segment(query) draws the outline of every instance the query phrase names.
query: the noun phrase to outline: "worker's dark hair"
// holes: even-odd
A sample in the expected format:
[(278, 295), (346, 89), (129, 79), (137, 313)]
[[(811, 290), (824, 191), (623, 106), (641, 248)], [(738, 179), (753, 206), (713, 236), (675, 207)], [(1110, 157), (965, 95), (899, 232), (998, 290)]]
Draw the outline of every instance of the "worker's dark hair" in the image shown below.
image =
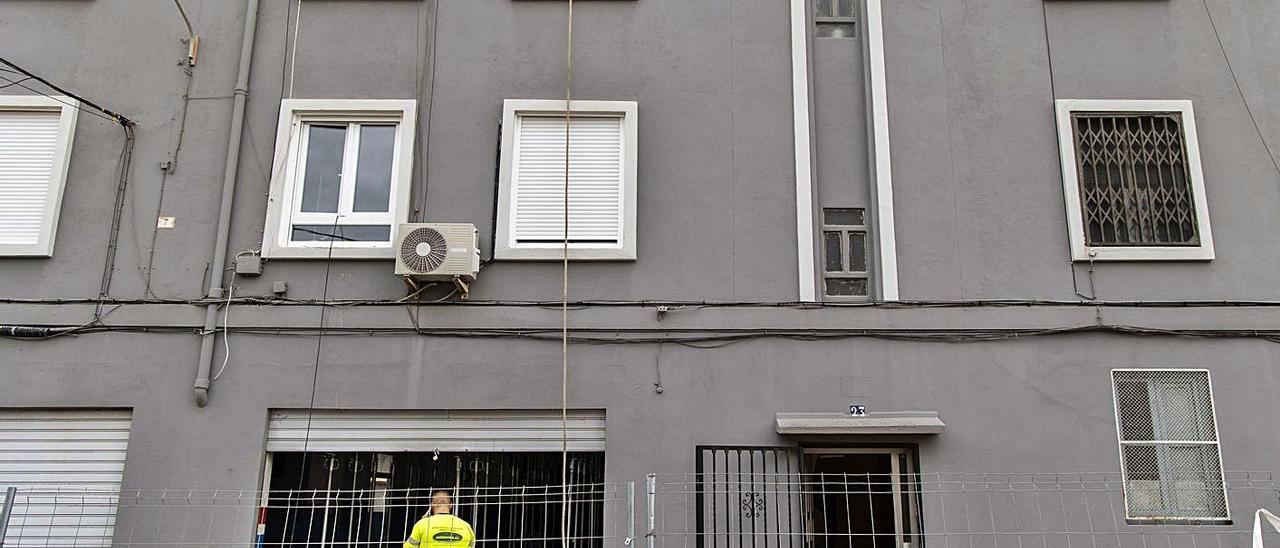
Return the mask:
[(432, 492), (431, 498), (434, 499), (436, 496), (443, 495), (451, 499), (451, 496), (448, 490), (435, 490), (437, 491)]

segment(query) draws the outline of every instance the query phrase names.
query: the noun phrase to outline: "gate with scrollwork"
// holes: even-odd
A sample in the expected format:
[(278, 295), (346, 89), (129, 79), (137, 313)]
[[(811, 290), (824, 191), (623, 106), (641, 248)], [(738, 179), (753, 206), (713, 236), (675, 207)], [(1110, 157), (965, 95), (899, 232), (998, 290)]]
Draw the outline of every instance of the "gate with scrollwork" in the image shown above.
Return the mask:
[(697, 452), (695, 503), (697, 532), (696, 541), (697, 548), (784, 547), (802, 547), (806, 523), (803, 505), (802, 458), (799, 448), (699, 446)]

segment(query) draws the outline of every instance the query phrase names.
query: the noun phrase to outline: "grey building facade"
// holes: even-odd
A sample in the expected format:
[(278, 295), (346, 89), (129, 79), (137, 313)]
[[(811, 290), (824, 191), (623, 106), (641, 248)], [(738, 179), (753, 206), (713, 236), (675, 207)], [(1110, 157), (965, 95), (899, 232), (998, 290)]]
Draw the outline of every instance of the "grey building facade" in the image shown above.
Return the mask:
[[(590, 482), (638, 483), (648, 474), (689, 474), (700, 495), (733, 491), (728, 507), (675, 491), (657, 542), (710, 541), (709, 532), (741, 534), (740, 489), (719, 485), (757, 458), (765, 477), (831, 472), (889, 476), (889, 469), (853, 458), (822, 468), (822, 455), (880, 454), (893, 461), (898, 531), (859, 537), (860, 525), (796, 518), (856, 546), (975, 540), (982, 546), (1035, 537), (1038, 546), (1107, 528), (1109, 546), (1164, 534), (1165, 545), (1246, 545), (1240, 534), (1259, 506), (1274, 505), (1280, 302), (1280, 4), (1268, 0), (579, 0), (572, 6), (572, 101), (595, 101), (583, 120), (621, 120), (610, 240), (631, 253), (595, 255), (590, 236), (568, 266), (568, 402)], [(320, 474), (347, 453), (555, 454), (548, 483), (560, 483), (562, 263), (558, 243), (520, 256), (523, 221), (502, 200), (517, 200), (521, 107), (543, 122), (564, 103), (568, 25), (566, 3), (521, 0), (182, 0), (200, 47), (188, 63), (188, 35), (177, 7), (158, 0), (8, 0), (0, 3), (0, 193), (29, 177), (4, 159), (36, 141), (19, 117), (76, 102), (16, 66), (133, 122), (129, 131), (83, 100), (64, 140), (66, 170), (41, 241), (0, 256), (0, 484), (142, 490), (272, 489), (272, 452), (304, 459), (289, 469), (301, 488), (326, 489)], [(474, 223), (483, 265), (464, 298), (450, 283), (410, 291), (394, 272), (394, 226), (403, 223)], [(254, 542), (258, 512), (250, 504), (186, 519), (202, 533), (155, 531), (149, 508), (117, 502), (106, 533), (116, 544)], [(316, 199), (339, 208), (308, 212), (305, 177), (289, 175), (336, 130), (337, 171), (360, 160), (386, 127), (387, 195), (363, 218), (362, 174), (336, 174)], [(93, 438), (92, 413), (126, 420), (115, 464), (82, 475), (32, 465), (51, 449), (34, 433), (48, 430), (73, 441)], [(1028, 524), (1016, 486), (1095, 484), (1102, 491), (1085, 525), (1061, 503), (1062, 522)], [(430, 430), (379, 443), (338, 431), (363, 416), (371, 438), (393, 438), (394, 420)], [(351, 247), (339, 225), (390, 227)], [(628, 536), (607, 508), (598, 535), (605, 544)], [(74, 534), (28, 523), (32, 539)], [(377, 457), (369, 457), (366, 484), (344, 487), (373, 490)], [(774, 513), (775, 526), (746, 534), (793, 534)], [(219, 207), (230, 207), (224, 248)], [(642, 492), (629, 500), (643, 523)]]

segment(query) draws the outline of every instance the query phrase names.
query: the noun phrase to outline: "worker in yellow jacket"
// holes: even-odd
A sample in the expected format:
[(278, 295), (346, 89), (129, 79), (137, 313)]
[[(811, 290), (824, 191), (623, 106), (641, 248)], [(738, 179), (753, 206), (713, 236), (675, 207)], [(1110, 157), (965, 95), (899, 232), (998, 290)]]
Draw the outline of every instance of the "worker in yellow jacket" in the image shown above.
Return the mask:
[(403, 548), (473, 548), (475, 543), (475, 535), (471, 525), (461, 518), (451, 514), (452, 502), (448, 492), (441, 490), (433, 493), (430, 512), (415, 524), (409, 538), (403, 543)]

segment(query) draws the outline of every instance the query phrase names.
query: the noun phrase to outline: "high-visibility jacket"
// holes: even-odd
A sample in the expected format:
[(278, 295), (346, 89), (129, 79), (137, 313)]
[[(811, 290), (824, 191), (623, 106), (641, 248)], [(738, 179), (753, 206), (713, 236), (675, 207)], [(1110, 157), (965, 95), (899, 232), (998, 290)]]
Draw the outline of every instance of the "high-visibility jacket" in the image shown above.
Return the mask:
[(416, 523), (408, 540), (403, 544), (403, 548), (473, 548), (475, 541), (475, 535), (471, 525), (461, 518), (450, 514), (433, 514), (423, 518)]

